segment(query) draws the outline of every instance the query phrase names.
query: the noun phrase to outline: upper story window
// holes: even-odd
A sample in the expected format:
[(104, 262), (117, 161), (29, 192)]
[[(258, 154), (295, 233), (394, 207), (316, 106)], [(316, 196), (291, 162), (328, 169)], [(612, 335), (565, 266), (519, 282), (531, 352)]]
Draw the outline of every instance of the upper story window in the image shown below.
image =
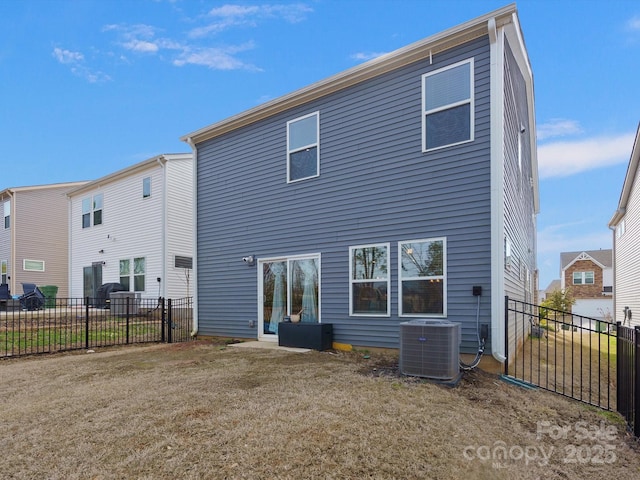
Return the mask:
[(142, 194), (143, 198), (147, 198), (151, 196), (151, 177), (145, 177), (144, 179), (143, 177), (142, 188)]
[(585, 272), (573, 272), (573, 285), (583, 285), (594, 284), (594, 271), (587, 271)]
[(6, 229), (10, 228), (10, 211), (11, 209), (10, 204), (10, 200), (4, 203), (4, 228)]
[(87, 228), (92, 225), (91, 220), (93, 215), (93, 226), (102, 224), (103, 196), (103, 194), (98, 194), (91, 197), (87, 197), (82, 200), (82, 228)]
[(422, 75), (423, 109), (422, 127), (423, 131), (423, 152), (429, 151), (474, 140), (474, 93), (473, 89), (474, 67), (474, 60), (472, 58)]
[(441, 238), (399, 242), (399, 316), (446, 316), (446, 238)]
[(366, 246), (350, 247), (350, 315), (389, 316), (390, 312), (390, 304), (389, 263), (390, 248), (389, 244), (378, 244)]
[(316, 112), (287, 122), (287, 182), (292, 182), (304, 179), (319, 176), (319, 112)]

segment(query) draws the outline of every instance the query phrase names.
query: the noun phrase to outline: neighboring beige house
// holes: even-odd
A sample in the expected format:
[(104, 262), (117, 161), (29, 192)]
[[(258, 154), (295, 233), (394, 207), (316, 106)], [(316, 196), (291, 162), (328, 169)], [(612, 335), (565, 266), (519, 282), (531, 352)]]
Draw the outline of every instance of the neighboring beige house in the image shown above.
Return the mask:
[(192, 295), (194, 279), (192, 274), (193, 258), (193, 157), (191, 153), (159, 155), (85, 184), (68, 193), (69, 231), (69, 281), (71, 296), (75, 298), (96, 298), (99, 287), (105, 283), (121, 283), (126, 289), (148, 298), (158, 297), (179, 298)]
[(571, 310), (575, 314), (605, 320), (612, 320), (613, 310), (613, 258), (611, 249), (603, 249), (577, 252), (562, 252), (560, 257), (561, 265), (560, 289), (565, 290), (570, 290), (576, 302)]
[[(640, 325), (640, 166), (640, 124), (636, 135), (617, 210), (609, 222), (609, 227), (614, 230), (613, 238), (614, 266), (614, 284), (615, 288), (614, 303), (614, 320), (629, 324)], [(627, 321), (631, 311), (631, 322)]]
[(545, 290), (541, 290), (539, 294), (539, 300), (542, 301), (546, 300), (553, 292), (557, 290), (561, 290), (561, 283), (560, 279), (553, 279), (546, 288)]
[(58, 298), (68, 297), (68, 201), (65, 193), (84, 184), (85, 182), (66, 183), (8, 188), (0, 191), (0, 205), (3, 215), (3, 220), (0, 226), (0, 249), (1, 283), (8, 284), (11, 295), (19, 295), (23, 293), (22, 283), (33, 283), (38, 286), (53, 285), (58, 287)]

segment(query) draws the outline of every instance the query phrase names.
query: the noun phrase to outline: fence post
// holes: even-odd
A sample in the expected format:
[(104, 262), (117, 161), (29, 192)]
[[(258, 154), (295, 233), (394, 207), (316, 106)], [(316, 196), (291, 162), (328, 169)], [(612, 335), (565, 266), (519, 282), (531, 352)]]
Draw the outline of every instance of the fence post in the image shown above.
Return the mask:
[(505, 324), (504, 327), (504, 346), (505, 350), (504, 371), (504, 375), (508, 377), (509, 363), (509, 330), (508, 326), (509, 312), (508, 305), (509, 299), (508, 294), (505, 298), (504, 319)]
[(131, 297), (127, 296), (125, 297), (126, 303), (126, 344), (129, 344), (129, 336), (130, 316), (130, 298)]
[(640, 420), (639, 416), (640, 410), (640, 326), (635, 326), (634, 331), (635, 338), (634, 339), (634, 359), (633, 366), (634, 370), (633, 375), (634, 380), (633, 395), (633, 422), (634, 434), (637, 439), (640, 435)]
[(173, 324), (172, 319), (172, 301), (171, 299), (167, 299), (167, 315), (168, 337), (168, 343), (172, 343), (172, 328)]
[(89, 298), (88, 295), (85, 299), (85, 349), (89, 350)]
[(166, 319), (164, 305), (164, 298), (159, 296), (158, 303), (161, 309), (161, 343), (165, 343), (166, 338), (166, 334), (165, 329), (167, 324)]
[(622, 347), (622, 343), (620, 338), (621, 326), (621, 322), (617, 320), (616, 325), (616, 410), (620, 413), (620, 400), (622, 397), (622, 391), (621, 387), (622, 383), (622, 374), (621, 370), (622, 366), (622, 359), (621, 359), (623, 352)]

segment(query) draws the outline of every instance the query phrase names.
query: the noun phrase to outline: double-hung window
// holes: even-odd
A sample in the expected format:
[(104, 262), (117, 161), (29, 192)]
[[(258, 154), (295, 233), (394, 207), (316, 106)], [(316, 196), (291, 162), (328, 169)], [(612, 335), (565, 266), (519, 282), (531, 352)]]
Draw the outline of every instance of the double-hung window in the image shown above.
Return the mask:
[(6, 201), (3, 208), (4, 210), (4, 228), (6, 229), (10, 228), (10, 212), (11, 208), (10, 205), (10, 201)]
[(447, 311), (446, 286), (446, 239), (442, 238), (428, 239), (399, 242), (398, 254), (399, 274), (399, 316), (434, 316), (441, 317), (446, 316)]
[(390, 316), (390, 301), (389, 266), (390, 244), (377, 244), (376, 245), (358, 246), (350, 247), (350, 315), (385, 316)]
[(103, 196), (103, 194), (97, 194), (92, 197), (87, 197), (82, 200), (82, 228), (89, 228), (92, 224), (92, 215), (93, 217), (93, 226), (102, 224)]
[(320, 167), (319, 142), (319, 112), (315, 112), (287, 122), (287, 182), (292, 182), (318, 176)]
[(474, 59), (466, 60), (422, 75), (423, 112), (422, 123), (424, 152), (472, 141), (474, 137)]
[(134, 292), (145, 291), (145, 282), (146, 264), (145, 257), (133, 258), (134, 268)]
[(126, 288), (127, 291), (130, 291), (130, 259), (121, 259), (119, 262), (119, 282), (122, 286)]
[(142, 188), (143, 198), (147, 198), (151, 196), (151, 177), (145, 177), (144, 179), (143, 177)]
[(594, 271), (585, 271), (583, 272), (573, 272), (573, 285), (581, 285), (594, 284)]

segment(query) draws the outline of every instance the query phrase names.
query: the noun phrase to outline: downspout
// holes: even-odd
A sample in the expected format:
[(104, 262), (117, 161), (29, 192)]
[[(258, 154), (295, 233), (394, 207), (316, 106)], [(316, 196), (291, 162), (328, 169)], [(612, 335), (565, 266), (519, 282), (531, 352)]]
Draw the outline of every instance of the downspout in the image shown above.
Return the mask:
[(502, 64), (498, 34), (495, 18), (489, 18), (487, 25), (490, 47), (490, 94), (491, 102), (490, 106), (491, 124), (490, 154), (491, 170), (491, 274), (491, 345), (492, 355), (499, 363), (504, 363), (506, 359), (504, 350), (505, 322), (503, 305), (504, 301), (504, 259), (502, 253), (504, 230), (504, 175), (503, 142), (503, 93)]
[(68, 241), (67, 243), (68, 247), (68, 261), (67, 265), (68, 273), (68, 278), (67, 282), (68, 288), (67, 294), (71, 299), (73, 296), (73, 259), (72, 255), (73, 247), (72, 222), (72, 200), (68, 192), (66, 194), (68, 202), (68, 210), (67, 214), (68, 218), (68, 225), (67, 229)]
[(163, 174), (162, 177), (163, 181), (162, 210), (162, 223), (161, 246), (161, 256), (162, 260), (161, 265), (161, 288), (159, 294), (160, 297), (166, 297), (167, 273), (167, 257), (166, 259), (167, 249), (166, 245), (167, 239), (167, 230), (168, 226), (167, 217), (167, 204), (168, 200), (167, 183), (166, 160), (165, 156), (158, 156), (157, 162), (161, 169)]
[(608, 225), (608, 227), (612, 232), (612, 246), (613, 244), (612, 257), (613, 291), (612, 290), (613, 308), (613, 315), (614, 323), (617, 321), (616, 316), (617, 309), (616, 290), (616, 277), (617, 273), (616, 256), (617, 245), (616, 230), (616, 226)]
[(12, 189), (7, 189), (7, 194), (9, 195), (10, 207), (10, 247), (9, 264), (7, 270), (7, 276), (10, 276), (9, 288), (13, 295), (15, 295), (15, 284), (16, 280), (14, 272), (18, 270), (17, 269), (15, 264), (16, 260), (16, 227), (15, 204), (15, 193)]
[(197, 148), (191, 137), (187, 137), (186, 141), (193, 151), (193, 168), (192, 205), (192, 211), (193, 225), (192, 229), (193, 237), (192, 263), (193, 273), (193, 325), (191, 333), (191, 337), (196, 337), (198, 333), (199, 327), (198, 291), (198, 285), (197, 238), (197, 202)]

